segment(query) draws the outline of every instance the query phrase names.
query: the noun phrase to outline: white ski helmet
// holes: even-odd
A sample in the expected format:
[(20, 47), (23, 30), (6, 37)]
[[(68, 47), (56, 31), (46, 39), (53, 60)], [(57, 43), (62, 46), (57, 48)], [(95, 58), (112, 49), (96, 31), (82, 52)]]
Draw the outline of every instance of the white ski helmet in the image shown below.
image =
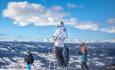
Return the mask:
[(64, 22), (62, 21), (61, 20), (58, 24), (58, 27), (63, 27), (64, 26)]

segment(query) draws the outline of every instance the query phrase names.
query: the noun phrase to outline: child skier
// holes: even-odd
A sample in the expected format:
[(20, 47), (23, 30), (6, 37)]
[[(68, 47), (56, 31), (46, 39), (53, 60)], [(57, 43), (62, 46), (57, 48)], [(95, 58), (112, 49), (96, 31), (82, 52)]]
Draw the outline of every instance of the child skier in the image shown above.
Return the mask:
[(34, 58), (32, 54), (31, 55), (31, 51), (28, 50), (26, 56), (25, 54), (25, 59), (24, 60), (27, 64), (27, 69), (30, 70), (31, 70), (31, 65), (33, 64), (34, 60)]
[(89, 70), (87, 63), (87, 50), (85, 44), (86, 43), (82, 43), (80, 47), (81, 52), (78, 53), (81, 55), (81, 69), (84, 70)]

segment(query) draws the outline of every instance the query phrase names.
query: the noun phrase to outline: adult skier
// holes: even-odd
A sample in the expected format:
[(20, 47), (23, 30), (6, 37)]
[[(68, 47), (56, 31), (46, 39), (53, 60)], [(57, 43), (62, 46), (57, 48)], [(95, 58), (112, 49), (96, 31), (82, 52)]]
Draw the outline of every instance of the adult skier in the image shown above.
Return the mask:
[(66, 69), (68, 64), (69, 58), (69, 50), (64, 44), (65, 39), (69, 38), (68, 37), (67, 31), (65, 27), (64, 28), (64, 23), (65, 22), (61, 21), (60, 22), (58, 25), (58, 27), (53, 36), (54, 42), (54, 49), (55, 47), (54, 51), (56, 58), (57, 59), (60, 66), (64, 69)]

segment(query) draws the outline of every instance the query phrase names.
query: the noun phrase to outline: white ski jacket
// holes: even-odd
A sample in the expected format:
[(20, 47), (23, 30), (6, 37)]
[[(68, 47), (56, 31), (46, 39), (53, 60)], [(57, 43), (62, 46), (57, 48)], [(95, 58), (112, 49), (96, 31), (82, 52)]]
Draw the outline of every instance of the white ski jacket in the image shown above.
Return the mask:
[(64, 42), (66, 38), (67, 40), (68, 35), (66, 29), (63, 27), (59, 27), (61, 28), (58, 28), (55, 32), (53, 36), (54, 40), (54, 46), (60, 47), (64, 47)]

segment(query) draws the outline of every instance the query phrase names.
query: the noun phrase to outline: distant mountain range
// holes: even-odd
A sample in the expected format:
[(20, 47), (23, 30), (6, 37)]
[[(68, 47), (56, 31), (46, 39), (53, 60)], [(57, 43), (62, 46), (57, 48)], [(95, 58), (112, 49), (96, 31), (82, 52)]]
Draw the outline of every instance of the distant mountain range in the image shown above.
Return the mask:
[[(109, 40), (96, 41), (94, 40), (86, 40), (74, 39), (69, 39), (64, 42), (69, 43), (79, 43), (83, 42), (88, 43), (115, 43), (115, 39)], [(0, 40), (1, 41), (7, 41), (20, 42), (53, 42), (53, 39), (47, 38), (42, 39), (44, 40), (38, 40), (34, 41), (30, 40), (17, 40), (13, 39), (5, 40)]]

